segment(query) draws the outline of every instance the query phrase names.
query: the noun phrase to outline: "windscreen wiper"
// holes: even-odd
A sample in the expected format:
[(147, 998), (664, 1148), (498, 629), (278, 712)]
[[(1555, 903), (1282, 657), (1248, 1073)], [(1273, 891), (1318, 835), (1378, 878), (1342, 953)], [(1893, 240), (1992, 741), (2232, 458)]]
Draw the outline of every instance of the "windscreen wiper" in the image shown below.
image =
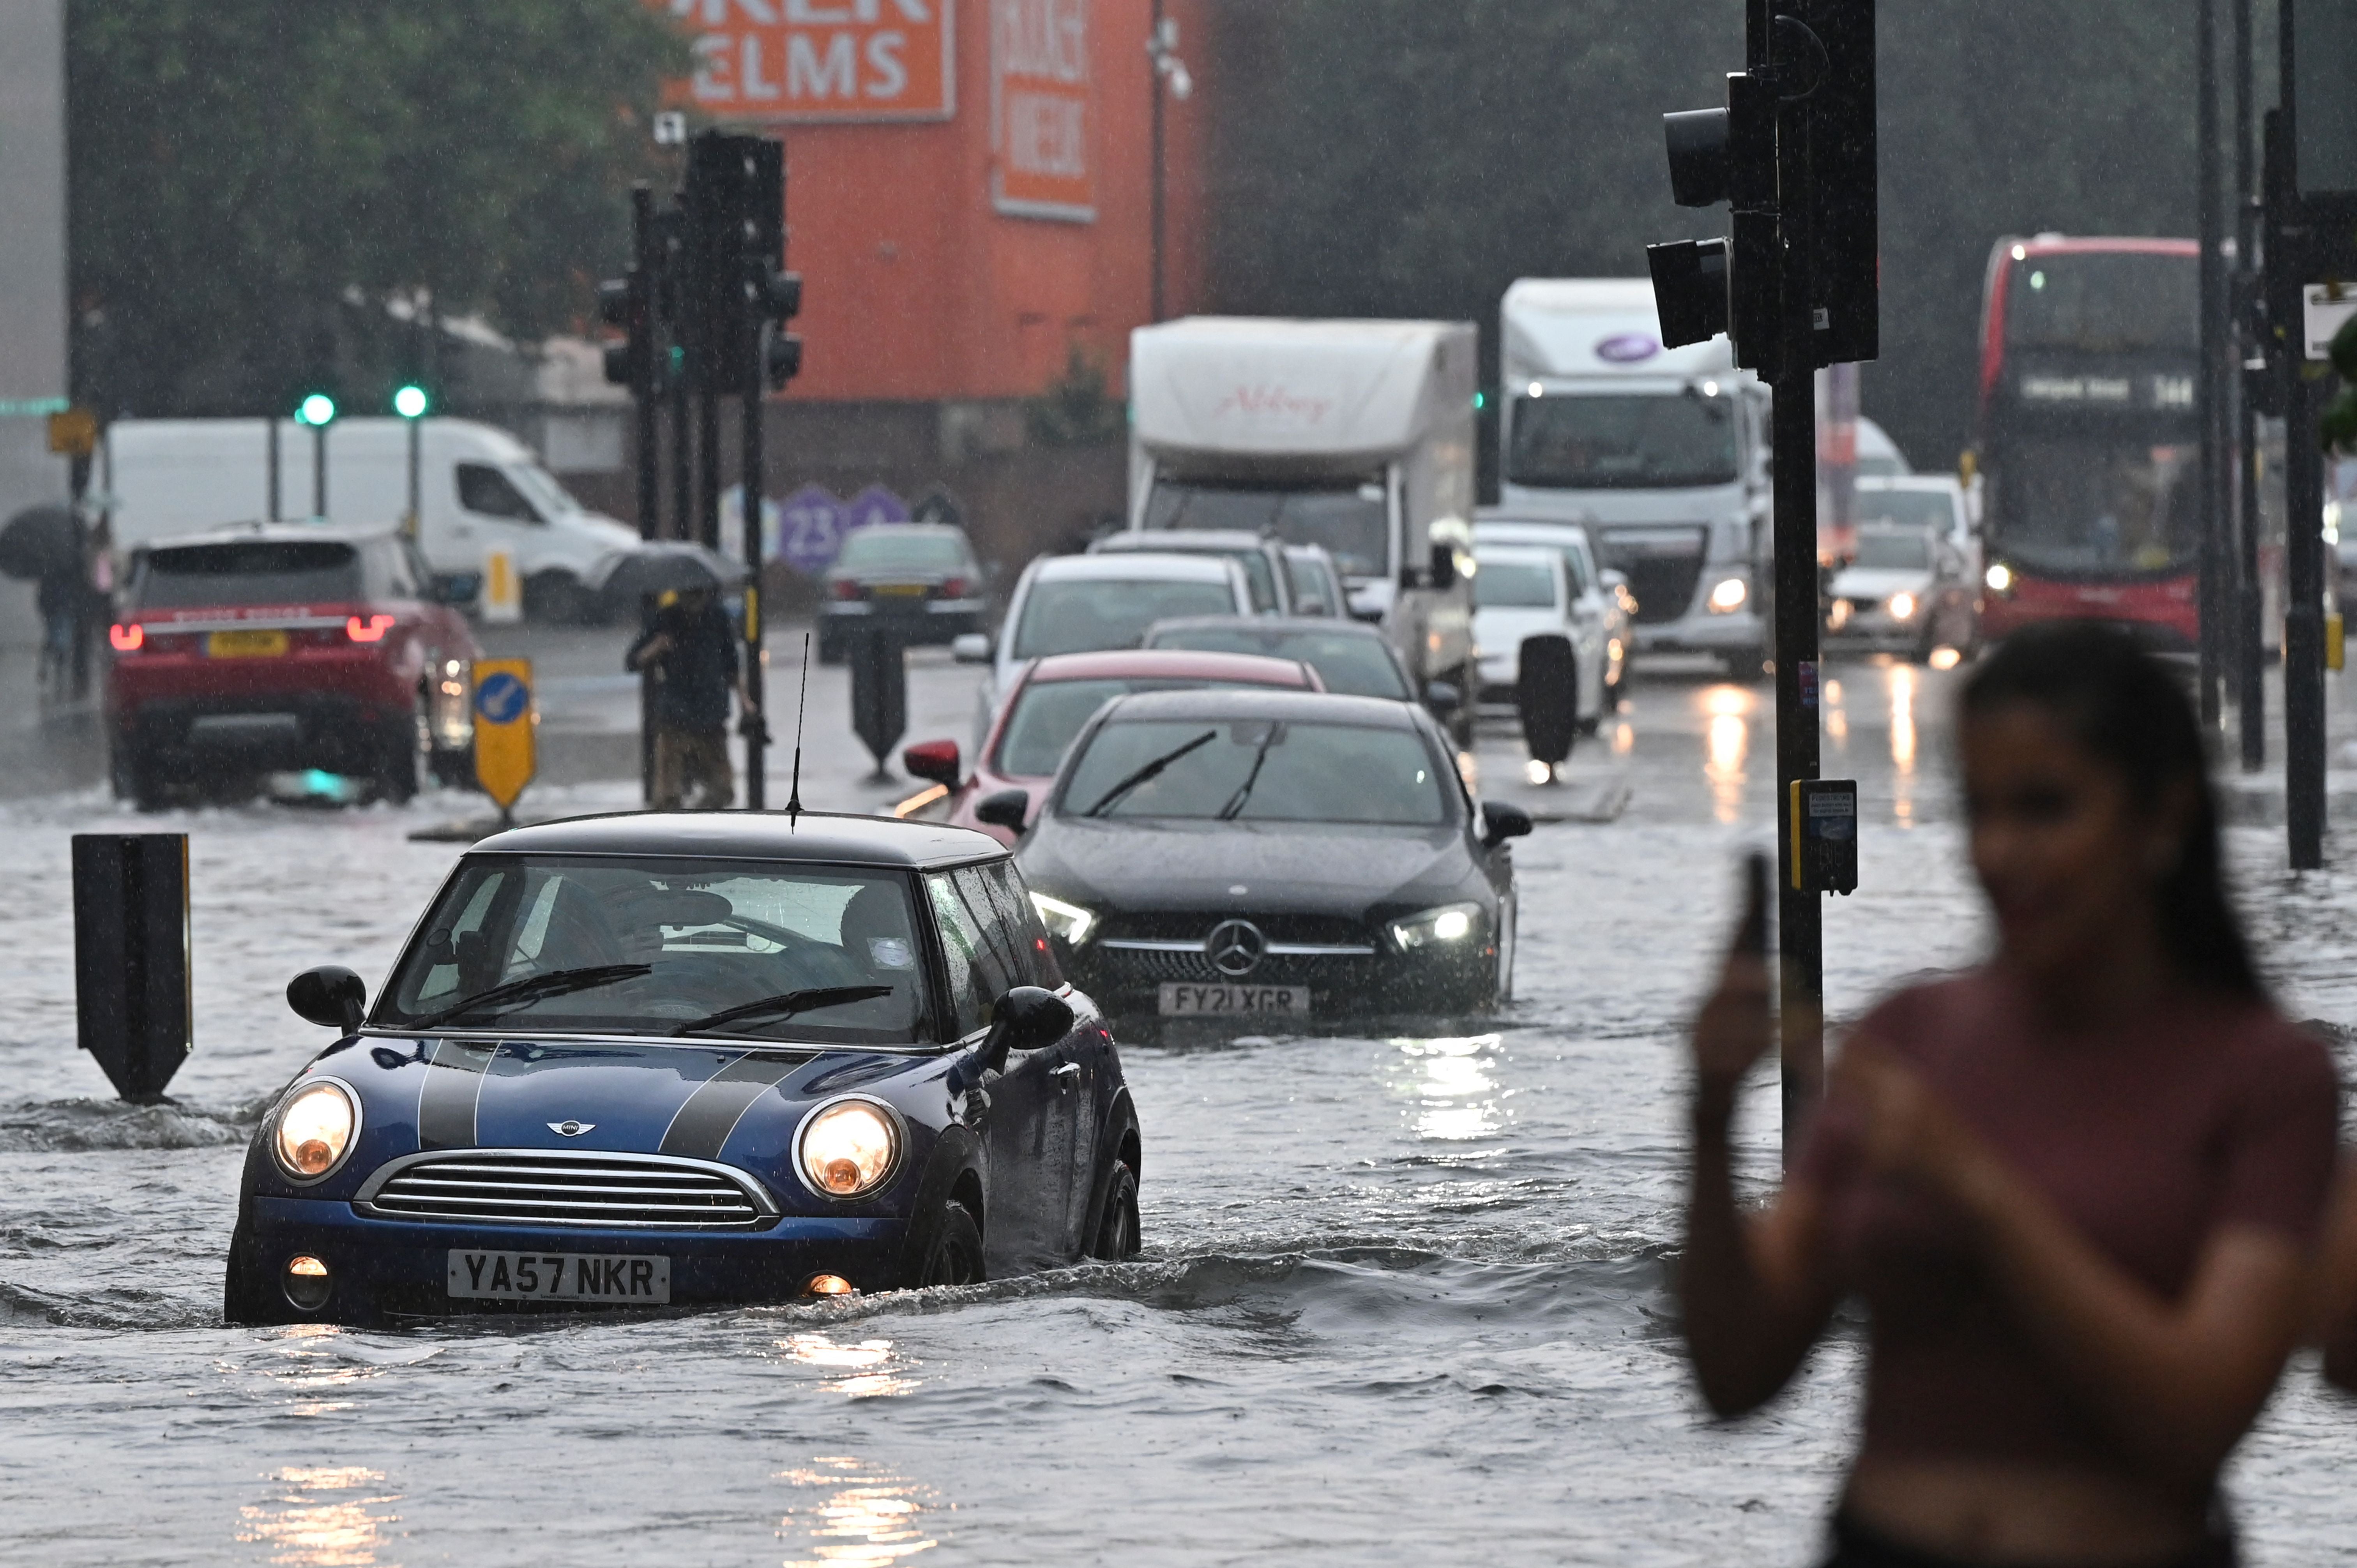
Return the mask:
[(620, 963), (554, 971), (523, 977), (493, 987), (412, 1023), (411, 1028), (430, 1029), (483, 1007), (535, 1001), (603, 986), (651, 972), (651, 963)]
[(847, 1004), (890, 995), (894, 986), (870, 984), (801, 990), (764, 998), (723, 1010), (675, 1030), (682, 1035), (705, 1032), (743, 1019), (773, 1015), (782, 1019), (803, 1012)]
[(1123, 779), (1082, 814), (1091, 817), (1101, 816), (1136, 789), (1158, 777), (1168, 767), (1216, 738), (1219, 731), (1208, 731), (1145, 765)]
[(1261, 773), (1268, 752), (1277, 736), (1281, 726), (1273, 722), (1257, 746), (1254, 758), (1247, 776), (1219, 812), (1216, 820), (1232, 821), (1240, 814), (1250, 796)]

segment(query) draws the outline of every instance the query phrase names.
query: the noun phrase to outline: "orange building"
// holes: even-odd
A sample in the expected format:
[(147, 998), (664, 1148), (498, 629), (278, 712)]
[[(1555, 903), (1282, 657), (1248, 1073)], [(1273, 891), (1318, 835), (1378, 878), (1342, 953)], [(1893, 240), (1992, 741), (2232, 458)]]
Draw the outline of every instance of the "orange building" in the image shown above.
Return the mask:
[(804, 368), (789, 403), (967, 402), (1032, 397), (1062, 378), (1074, 349), (1092, 358), (1121, 392), (1129, 330), (1153, 318), (1153, 116), (1157, 91), (1165, 104), (1165, 314), (1183, 314), (1201, 297), (1202, 99), (1179, 100), (1149, 43), (1157, 10), (1178, 25), (1178, 60), (1203, 48), (1206, 0), (660, 0), (694, 37), (696, 74), (683, 94), (716, 124), (782, 135), (788, 160), (789, 263), (806, 279)]

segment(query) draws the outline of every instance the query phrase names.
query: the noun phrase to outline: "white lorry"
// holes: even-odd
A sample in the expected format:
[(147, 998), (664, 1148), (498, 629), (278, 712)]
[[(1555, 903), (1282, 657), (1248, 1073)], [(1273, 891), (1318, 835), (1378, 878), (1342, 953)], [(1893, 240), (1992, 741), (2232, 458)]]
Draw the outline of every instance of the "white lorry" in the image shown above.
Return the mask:
[(1640, 651), (1708, 652), (1745, 675), (1760, 671), (1770, 636), (1761, 612), (1772, 538), (1770, 390), (1750, 372), (1735, 370), (1726, 337), (1683, 349), (1664, 349), (1648, 279), (1520, 279), (1506, 291), (1501, 310), (1501, 515), (1536, 520), (1562, 516), (1587, 523), (1604, 565), (1625, 574), (1637, 602), (1633, 631)]
[(1129, 371), (1133, 420), (1130, 523), (1132, 529), (1243, 530), (1329, 551), (1341, 572), (1351, 613), (1380, 624), (1421, 688), (1440, 682), (1456, 687), (1462, 722), (1469, 722), (1477, 679), (1471, 634), (1471, 535), (1476, 462), (1477, 330), (1471, 323), (1196, 317), (1133, 331)]
[[(526, 614), (556, 620), (578, 619), (591, 609), (592, 567), (603, 555), (639, 542), (635, 530), (582, 507), (520, 441), (492, 426), (460, 419), (430, 417), (419, 422), (418, 538), (420, 548), (437, 575), (481, 575), (493, 551), (505, 551), (521, 581)], [(269, 422), (259, 419), (122, 420), (110, 426), (101, 485), (108, 496), (113, 541), (119, 551), (235, 522), (310, 517), (315, 512), (314, 432), (288, 420), (277, 424), (277, 486), (271, 485)], [(349, 417), (326, 426), (326, 516), (340, 522), (397, 524), (409, 510), (409, 431), (405, 420)]]

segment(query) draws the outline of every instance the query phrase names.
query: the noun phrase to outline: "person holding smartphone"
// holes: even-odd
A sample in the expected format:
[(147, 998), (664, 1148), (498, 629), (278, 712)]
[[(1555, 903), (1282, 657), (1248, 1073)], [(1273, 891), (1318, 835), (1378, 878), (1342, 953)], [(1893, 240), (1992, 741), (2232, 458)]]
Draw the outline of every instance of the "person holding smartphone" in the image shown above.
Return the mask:
[(1764, 944), (1740, 940), (1695, 1028), (1695, 1158), (1682, 1284), (1685, 1337), (1706, 1402), (1723, 1416), (1756, 1409), (1784, 1387), (1844, 1299), (1862, 1299), (1871, 1321), (1863, 1433), (1833, 1522), (1829, 1568), (2213, 1568), (2234, 1561), (2218, 1473), (2264, 1404), (2307, 1324), (2312, 1251), (2337, 1154), (2338, 1085), (2329, 1053), (2271, 1006), (2223, 888), (2217, 821), (2194, 714), (2171, 676), (2117, 631), (2061, 623), (2019, 632), (1983, 663), (1964, 690), (1958, 725), (1972, 862), (1993, 918), (1996, 950), (1976, 969), (1890, 996), (1855, 1026), (1830, 1077), (1828, 1097), (1779, 1197), (1762, 1213), (1738, 1210), (1728, 1143), (1740, 1079), (1772, 1043)]

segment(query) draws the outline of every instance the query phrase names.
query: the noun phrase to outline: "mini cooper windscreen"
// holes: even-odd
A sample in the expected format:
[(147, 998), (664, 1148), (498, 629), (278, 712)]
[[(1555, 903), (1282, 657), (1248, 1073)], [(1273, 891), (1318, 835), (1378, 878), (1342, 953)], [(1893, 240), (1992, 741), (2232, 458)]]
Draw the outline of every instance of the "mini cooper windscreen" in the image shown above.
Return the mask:
[(930, 1037), (925, 970), (906, 879), (889, 873), (716, 862), (490, 857), (467, 864), (436, 902), (387, 987), (373, 1021), (379, 1027), (476, 1029), (887, 1044)]

